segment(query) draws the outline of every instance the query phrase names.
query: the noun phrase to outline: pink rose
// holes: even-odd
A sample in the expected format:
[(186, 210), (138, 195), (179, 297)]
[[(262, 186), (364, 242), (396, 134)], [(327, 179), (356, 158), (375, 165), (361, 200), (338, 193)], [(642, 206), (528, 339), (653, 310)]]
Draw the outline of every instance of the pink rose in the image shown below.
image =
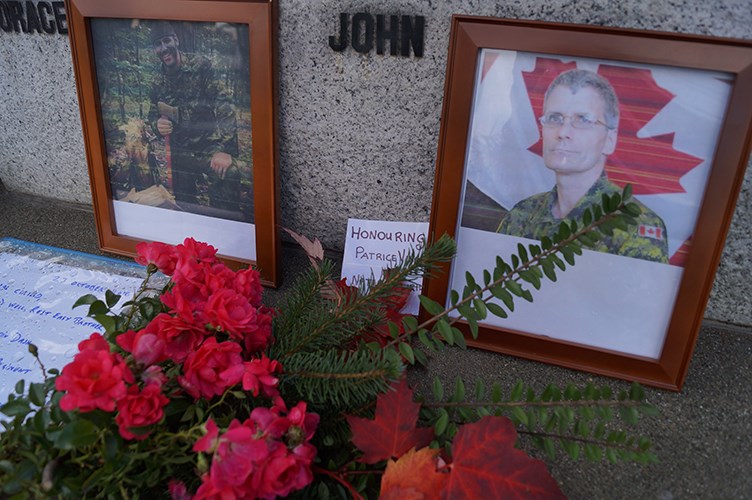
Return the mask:
[(56, 390), (67, 392), (60, 400), (60, 406), (62, 410), (67, 411), (78, 409), (82, 412), (88, 412), (98, 408), (109, 412), (114, 411), (116, 402), (126, 396), (126, 382), (131, 383), (135, 380), (133, 375), (120, 356), (110, 352), (109, 345), (99, 333), (93, 333), (88, 340), (82, 341), (79, 345), (80, 352), (76, 354), (73, 360), (64, 367), (61, 374), (55, 381)]
[(196, 442), (192, 448), (194, 452), (208, 452), (213, 454), (219, 442), (218, 440), (219, 430), (213, 419), (209, 418), (205, 424), (206, 434)]
[(144, 440), (149, 434), (134, 434), (130, 429), (145, 427), (160, 422), (163, 417), (163, 408), (170, 400), (162, 394), (159, 386), (152, 384), (140, 391), (137, 385), (129, 387), (127, 396), (117, 402), (118, 413), (115, 420), (119, 427), (119, 433), (125, 440)]
[(298, 445), (299, 454), (292, 453), (285, 447), (278, 448), (259, 471), (258, 488), (257, 497), (264, 498), (286, 497), (293, 491), (301, 489), (312, 482), (313, 476), (310, 466), (316, 454), (316, 449), (310, 445)]
[(316, 449), (310, 444), (301, 440), (309, 441), (318, 422), (318, 416), (306, 413), (305, 403), (299, 403), (287, 417), (284, 405), (254, 409), (250, 418), (241, 424), (236, 420), (232, 421), (227, 431), (220, 435), (212, 420), (207, 423), (207, 434), (194, 445), (194, 450), (212, 453), (212, 462), (209, 472), (202, 477), (202, 483), (195, 498), (272, 498), (286, 496), (293, 491), (302, 489), (313, 481), (311, 466), (316, 455)]
[(141, 378), (145, 385), (155, 385), (160, 388), (168, 381), (167, 376), (163, 372), (161, 367), (157, 365), (152, 365), (142, 372)]
[(225, 500), (243, 498), (254, 498), (255, 496), (251, 495), (247, 495), (240, 489), (233, 487), (234, 486), (217, 487), (214, 481), (214, 478), (211, 474), (207, 473), (201, 476), (202, 482), (192, 500)]
[(140, 364), (146, 366), (150, 366), (160, 362), (166, 359), (164, 352), (164, 342), (154, 332), (150, 331), (153, 321), (145, 328), (137, 332), (130, 330), (116, 337), (115, 341), (122, 349), (132, 354), (134, 359)]
[(255, 464), (262, 462), (269, 456), (269, 449), (268, 444), (265, 440), (257, 438), (250, 426), (242, 424), (238, 420), (233, 420), (228, 429), (221, 437), (213, 458), (210, 472), (216, 485), (221, 488), (228, 485), (236, 486), (243, 484), (248, 475), (253, 472)]
[(168, 484), (168, 491), (172, 500), (191, 500), (191, 495), (189, 494), (185, 485), (183, 482), (175, 479), (171, 479)]
[(278, 373), (282, 371), (282, 366), (278, 361), (269, 359), (264, 354), (261, 359), (253, 359), (252, 361), (244, 363), (245, 370), (243, 375), (242, 382), (243, 389), (251, 392), (255, 397), (261, 392), (268, 397), (275, 397), (278, 393), (277, 387), (279, 379), (273, 376), (273, 373)]
[(270, 408), (256, 407), (251, 412), (249, 419), (254, 425), (258, 432), (266, 436), (276, 439), (281, 439), (284, 434), (290, 426), (289, 422), (284, 416), (280, 416), (279, 408), (275, 407)]
[(248, 303), (245, 297), (230, 289), (222, 289), (213, 294), (209, 299), (204, 310), (204, 317), (206, 321), (215, 327), (229, 334), (234, 338), (240, 340), (244, 338), (245, 334), (258, 329), (256, 322), (256, 309)]
[[(292, 441), (289, 443), (293, 446), (301, 442), (306, 442), (310, 441), (314, 434), (321, 417), (314, 413), (307, 413), (307, 403), (301, 401), (287, 413), (287, 419), (290, 421), (291, 427), (288, 431), (288, 438)], [(299, 433), (299, 437), (294, 436)]]
[(241, 381), (244, 370), (243, 362), (240, 354), (241, 348), (237, 343), (231, 342), (218, 343), (214, 337), (208, 337), (198, 349), (189, 355), (183, 365), (184, 376), (178, 377), (178, 382), (189, 394), (195, 398), (203, 397), (209, 399), (214, 396), (222, 394), (226, 389), (235, 385)]
[(174, 272), (177, 259), (177, 254), (174, 246), (158, 242), (151, 242), (149, 243), (143, 242), (136, 245), (136, 250), (138, 255), (134, 260), (141, 265), (147, 265), (151, 264), (157, 267), (159, 271), (169, 276)]

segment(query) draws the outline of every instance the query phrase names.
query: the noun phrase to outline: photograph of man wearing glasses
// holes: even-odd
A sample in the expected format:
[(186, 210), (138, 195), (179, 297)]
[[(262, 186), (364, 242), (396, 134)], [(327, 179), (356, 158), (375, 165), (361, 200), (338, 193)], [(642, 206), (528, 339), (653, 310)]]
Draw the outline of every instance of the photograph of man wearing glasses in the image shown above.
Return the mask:
[[(610, 181), (604, 169), (607, 157), (616, 149), (619, 120), (619, 103), (614, 89), (606, 79), (591, 71), (576, 69), (560, 73), (547, 89), (544, 99), (543, 114), (540, 118), (544, 165), (555, 174), (556, 183), (551, 191), (534, 195), (517, 203), (502, 219), (496, 232), (508, 235), (538, 240), (556, 233), (562, 221), (580, 220), (586, 208), (601, 203), (601, 194), (621, 193), (621, 189)], [(662, 263), (668, 263), (668, 242), (665, 224), (662, 219), (642, 203), (632, 199), (642, 209), (637, 224), (624, 231), (615, 229), (612, 236), (605, 236), (591, 247), (592, 250)]]

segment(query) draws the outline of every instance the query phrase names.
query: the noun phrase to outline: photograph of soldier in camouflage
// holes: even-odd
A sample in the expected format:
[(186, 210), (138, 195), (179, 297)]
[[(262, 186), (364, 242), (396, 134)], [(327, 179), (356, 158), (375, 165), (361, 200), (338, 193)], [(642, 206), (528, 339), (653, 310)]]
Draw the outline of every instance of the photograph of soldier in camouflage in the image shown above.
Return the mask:
[(461, 226), (536, 240), (552, 234), (563, 220), (579, 219), (587, 206), (599, 201), (602, 193), (620, 191), (629, 183), (643, 213), (634, 227), (598, 242), (591, 250), (683, 267), (716, 146), (729, 86), (724, 76), (709, 72), (681, 71), (608, 61), (484, 49), (477, 87), (467, 162)]
[(585, 208), (600, 202), (602, 193), (620, 192), (629, 183), (641, 212), (635, 225), (602, 238), (584, 251), (576, 266), (559, 277), (555, 286), (544, 283), (535, 295), (535, 304), (516, 304), (514, 314), (504, 320), (488, 317), (486, 325), (654, 359), (660, 355), (705, 192), (730, 95), (730, 75), (717, 72), (607, 60), (483, 48), (479, 53), (467, 142), (457, 232), (457, 253), (452, 268), (449, 288), (457, 288), (469, 271), (478, 280), (500, 254), (504, 259), (520, 245), (532, 244), (556, 232), (562, 221), (581, 220)]
[[(559, 74), (547, 89), (544, 99), (543, 114), (539, 119), (543, 144), (543, 160), (546, 167), (555, 173), (556, 183), (552, 190), (529, 197), (516, 204), (502, 219), (497, 229), (499, 233), (539, 240), (545, 236), (553, 237), (563, 220), (581, 220), (583, 212), (592, 205), (600, 203), (602, 194), (620, 193), (622, 189), (610, 182), (604, 169), (607, 157), (615, 151), (618, 136), (619, 106), (615, 91), (607, 80), (592, 71), (573, 69)], [(615, 230), (613, 235), (604, 237), (591, 249), (608, 253), (667, 263), (668, 255), (665, 224), (653, 211), (637, 200), (642, 212), (637, 219), (637, 225), (627, 231)], [(645, 227), (654, 228), (652, 235), (641, 229)]]
[(149, 21), (134, 19), (98, 19), (91, 26), (112, 196), (114, 200), (249, 223), (253, 223), (252, 170), (248, 25), (226, 23)]

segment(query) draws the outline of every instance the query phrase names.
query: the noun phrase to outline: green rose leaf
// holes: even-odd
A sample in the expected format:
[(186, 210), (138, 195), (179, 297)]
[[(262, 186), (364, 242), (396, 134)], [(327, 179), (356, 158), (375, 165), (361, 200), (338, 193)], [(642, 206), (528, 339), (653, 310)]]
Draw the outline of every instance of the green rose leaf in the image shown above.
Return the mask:
[(59, 449), (68, 450), (91, 445), (97, 441), (97, 428), (93, 423), (87, 420), (75, 420), (63, 427), (61, 432), (56, 435), (53, 443), (54, 447)]

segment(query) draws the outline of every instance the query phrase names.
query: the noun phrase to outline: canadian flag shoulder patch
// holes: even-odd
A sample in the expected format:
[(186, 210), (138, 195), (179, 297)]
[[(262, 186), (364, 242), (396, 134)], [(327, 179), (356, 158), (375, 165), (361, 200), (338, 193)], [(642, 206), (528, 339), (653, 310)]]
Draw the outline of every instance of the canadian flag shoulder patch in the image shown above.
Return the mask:
[(638, 234), (641, 236), (658, 240), (664, 240), (664, 230), (660, 227), (640, 224), (638, 228)]

